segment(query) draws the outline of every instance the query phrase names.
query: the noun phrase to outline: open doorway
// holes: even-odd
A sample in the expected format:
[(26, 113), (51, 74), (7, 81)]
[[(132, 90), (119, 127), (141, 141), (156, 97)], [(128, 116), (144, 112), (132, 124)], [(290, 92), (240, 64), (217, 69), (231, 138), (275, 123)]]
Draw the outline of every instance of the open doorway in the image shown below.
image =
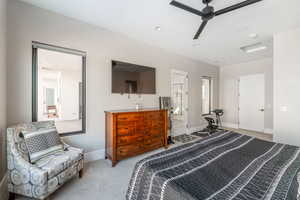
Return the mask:
[(183, 71), (173, 70), (171, 72), (171, 99), (173, 111), (172, 124), (172, 136), (182, 135), (183, 134), (187, 133), (188, 123), (188, 73)]

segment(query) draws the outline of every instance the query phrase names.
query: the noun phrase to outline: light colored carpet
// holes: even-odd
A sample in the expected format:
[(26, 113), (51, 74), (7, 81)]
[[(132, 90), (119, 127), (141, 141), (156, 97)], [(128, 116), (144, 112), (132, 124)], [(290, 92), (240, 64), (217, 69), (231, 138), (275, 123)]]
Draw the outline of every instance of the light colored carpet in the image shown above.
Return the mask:
[[(111, 166), (110, 161), (106, 160), (101, 160), (93, 162), (87, 163), (86, 162), (84, 175), (81, 179), (75, 178), (70, 181), (57, 191), (49, 198), (52, 200), (124, 200), (128, 185), (135, 163), (141, 159), (152, 154), (165, 150), (166, 149), (162, 148), (155, 151), (132, 158), (121, 161), (113, 168)], [(272, 135), (264, 134), (250, 131), (240, 130), (233, 130), (242, 134), (254, 136), (263, 139), (271, 141), (272, 139)], [(17, 200), (26, 200), (29, 198), (19, 197), (18, 196)], [(171, 146), (174, 147), (179, 144)]]
[[(102, 160), (91, 162), (85, 164), (85, 169), (82, 179), (76, 178), (71, 180), (58, 190), (52, 195), (50, 197), (51, 200), (124, 200), (127, 189), (132, 172), (136, 162), (140, 160), (149, 155), (163, 151), (166, 149), (162, 148), (155, 151), (121, 161), (114, 167), (111, 167), (111, 163), (107, 160)], [(29, 198), (19, 196), (15, 199), (20, 200), (29, 200)]]

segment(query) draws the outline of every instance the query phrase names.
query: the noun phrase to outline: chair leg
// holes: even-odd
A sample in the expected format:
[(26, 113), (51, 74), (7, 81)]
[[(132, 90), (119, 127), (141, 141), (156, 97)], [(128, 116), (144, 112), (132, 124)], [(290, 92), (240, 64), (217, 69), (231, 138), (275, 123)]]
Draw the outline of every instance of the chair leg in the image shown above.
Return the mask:
[(82, 178), (83, 176), (83, 170), (82, 168), (79, 172), (79, 178)]
[(9, 195), (9, 200), (15, 200), (15, 194), (10, 192)]

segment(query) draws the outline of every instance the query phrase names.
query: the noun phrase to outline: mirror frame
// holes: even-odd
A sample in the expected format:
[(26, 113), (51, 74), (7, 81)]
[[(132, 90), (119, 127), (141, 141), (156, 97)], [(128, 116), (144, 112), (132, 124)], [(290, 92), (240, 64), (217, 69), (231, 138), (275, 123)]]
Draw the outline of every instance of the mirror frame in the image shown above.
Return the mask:
[(37, 65), (38, 57), (38, 49), (42, 49), (75, 55), (82, 56), (82, 104), (83, 102), (82, 109), (82, 130), (79, 131), (69, 132), (59, 134), (61, 137), (86, 133), (86, 58), (87, 54), (86, 52), (68, 48), (61, 47), (33, 41), (32, 44), (32, 122), (37, 122), (38, 120), (38, 67), (38, 63)]

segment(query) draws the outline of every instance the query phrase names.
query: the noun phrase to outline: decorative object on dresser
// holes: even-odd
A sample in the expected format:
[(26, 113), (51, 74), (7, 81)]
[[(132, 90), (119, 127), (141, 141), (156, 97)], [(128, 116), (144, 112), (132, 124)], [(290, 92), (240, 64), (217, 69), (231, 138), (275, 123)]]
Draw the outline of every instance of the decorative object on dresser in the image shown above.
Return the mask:
[(127, 158), (147, 152), (163, 147), (167, 148), (167, 143), (168, 121), (167, 110), (155, 109), (146, 109), (136, 110), (131, 110), (105, 111), (106, 117), (106, 148), (105, 157), (112, 161), (112, 166), (115, 166), (117, 162), (123, 159)]

